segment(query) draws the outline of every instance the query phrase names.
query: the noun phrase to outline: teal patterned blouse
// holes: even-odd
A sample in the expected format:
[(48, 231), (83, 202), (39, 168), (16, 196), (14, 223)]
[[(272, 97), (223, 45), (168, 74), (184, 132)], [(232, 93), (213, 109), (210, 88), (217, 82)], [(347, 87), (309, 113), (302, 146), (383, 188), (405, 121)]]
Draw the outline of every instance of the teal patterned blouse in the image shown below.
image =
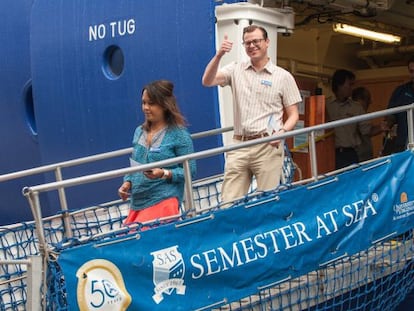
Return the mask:
[[(142, 125), (136, 128), (133, 139), (133, 151), (130, 158), (138, 164), (145, 164), (168, 159), (192, 153), (194, 152), (192, 139), (187, 129), (183, 127), (167, 127), (157, 133), (152, 139), (152, 143), (149, 147), (146, 142), (147, 140), (147, 132), (142, 130)], [(184, 172), (183, 165), (180, 163), (162, 168), (170, 170), (172, 177), (171, 179), (150, 179), (144, 176), (142, 172), (126, 175), (123, 181), (130, 181), (132, 186), (131, 189), (131, 209), (136, 210), (140, 210), (158, 203), (166, 198), (176, 197), (181, 205), (184, 191)], [(196, 166), (195, 161), (190, 161), (190, 166), (192, 178), (194, 178), (196, 173)]]

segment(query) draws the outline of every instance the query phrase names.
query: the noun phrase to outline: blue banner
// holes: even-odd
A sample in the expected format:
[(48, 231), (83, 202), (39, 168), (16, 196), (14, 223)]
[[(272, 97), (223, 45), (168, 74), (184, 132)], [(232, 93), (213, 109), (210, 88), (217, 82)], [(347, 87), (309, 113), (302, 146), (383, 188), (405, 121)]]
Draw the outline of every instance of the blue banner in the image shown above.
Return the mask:
[(267, 196), (248, 203), (194, 218), (190, 220), (162, 226), (133, 235), (124, 236), (117, 240), (92, 243), (63, 251), (58, 259), (65, 276), (67, 295), (71, 310), (174, 310), (208, 309), (257, 293), (258, 289), (305, 274), (344, 256), (349, 256), (368, 248), (374, 243), (402, 233), (414, 227), (414, 178), (413, 153), (407, 151), (314, 183)]

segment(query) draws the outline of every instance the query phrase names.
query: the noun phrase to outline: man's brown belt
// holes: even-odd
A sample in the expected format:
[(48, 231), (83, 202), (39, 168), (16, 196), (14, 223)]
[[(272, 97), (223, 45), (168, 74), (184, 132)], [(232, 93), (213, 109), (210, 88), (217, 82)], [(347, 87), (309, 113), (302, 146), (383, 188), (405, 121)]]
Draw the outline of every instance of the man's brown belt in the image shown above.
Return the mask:
[(270, 135), (266, 132), (262, 133), (248, 136), (240, 135), (235, 135), (234, 134), (233, 139), (242, 141), (246, 141), (256, 139), (266, 137)]

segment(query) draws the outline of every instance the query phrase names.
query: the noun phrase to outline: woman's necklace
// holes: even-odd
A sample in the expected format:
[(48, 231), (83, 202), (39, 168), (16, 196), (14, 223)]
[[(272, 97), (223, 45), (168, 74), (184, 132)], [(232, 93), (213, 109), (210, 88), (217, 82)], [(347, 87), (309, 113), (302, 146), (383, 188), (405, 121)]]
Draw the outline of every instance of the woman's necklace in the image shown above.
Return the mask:
[(147, 145), (150, 146), (151, 146), (154, 139), (157, 135), (158, 134), (163, 131), (166, 127), (165, 125), (161, 126), (160, 126), (154, 129), (151, 128), (148, 132), (147, 135)]

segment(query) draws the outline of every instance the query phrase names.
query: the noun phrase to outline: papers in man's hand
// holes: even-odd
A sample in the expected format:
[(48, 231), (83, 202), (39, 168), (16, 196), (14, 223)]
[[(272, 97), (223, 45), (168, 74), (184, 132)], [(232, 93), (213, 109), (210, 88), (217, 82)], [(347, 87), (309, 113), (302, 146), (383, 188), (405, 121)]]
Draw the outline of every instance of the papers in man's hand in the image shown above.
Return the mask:
[(267, 130), (266, 130), (269, 135), (270, 136), (274, 134), (279, 132), (280, 128), (280, 122), (275, 119), (274, 115), (271, 115), (269, 118), (267, 128)]

